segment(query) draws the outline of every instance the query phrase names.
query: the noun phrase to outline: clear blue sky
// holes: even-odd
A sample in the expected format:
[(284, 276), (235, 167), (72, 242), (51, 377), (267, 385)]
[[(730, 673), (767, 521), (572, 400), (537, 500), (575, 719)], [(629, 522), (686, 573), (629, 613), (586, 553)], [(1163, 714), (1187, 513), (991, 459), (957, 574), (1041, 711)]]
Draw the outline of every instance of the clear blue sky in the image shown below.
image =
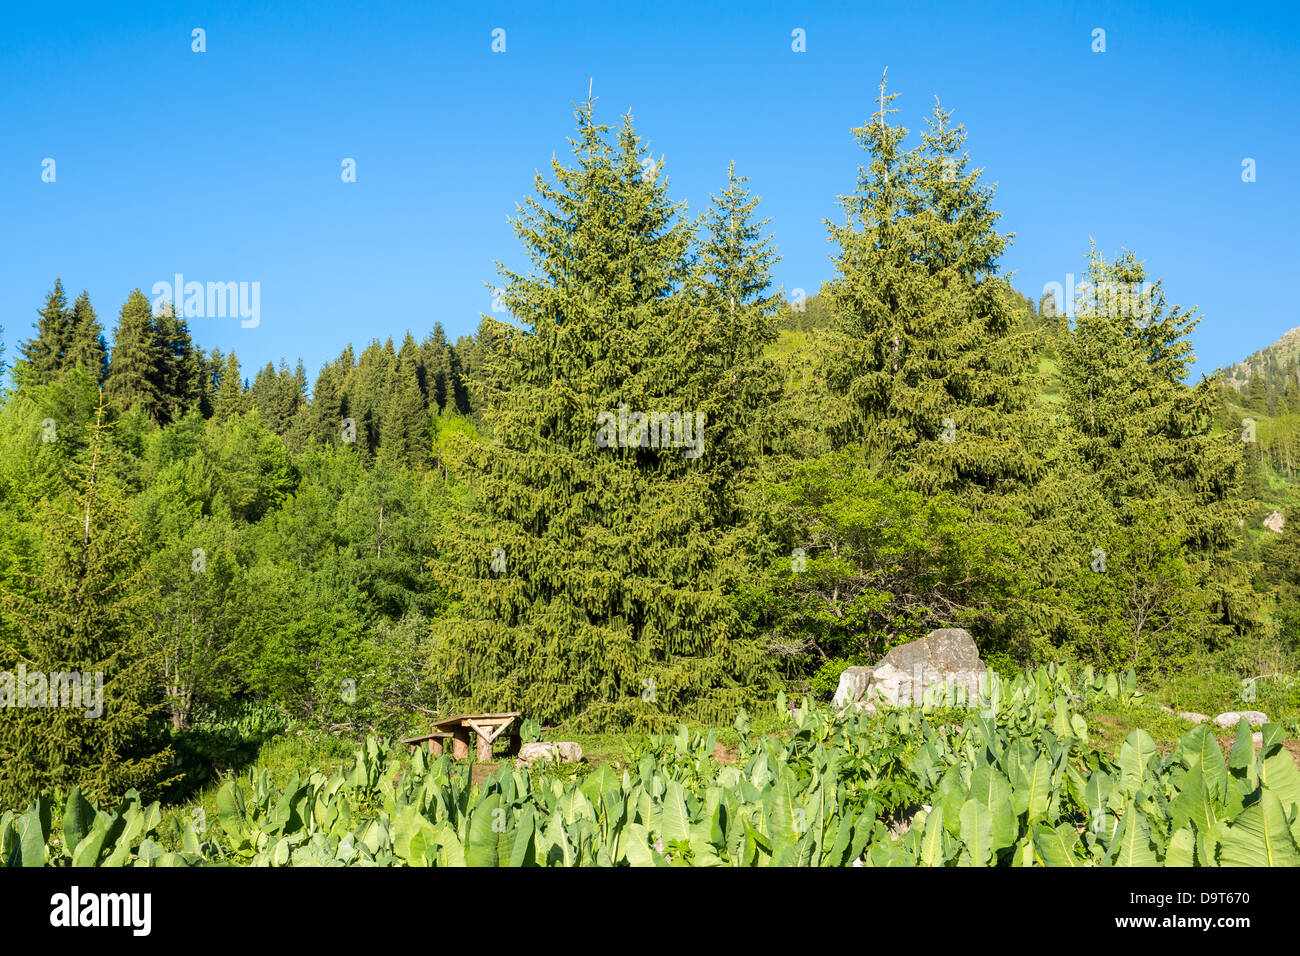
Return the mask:
[[(191, 321), (199, 345), (238, 351), (246, 371), (269, 360), (304, 358), (311, 376), (345, 345), (444, 325), (451, 338), (471, 332), (490, 305), (494, 258), (520, 264), (520, 249), (505, 220), (572, 131), (571, 101), (584, 98), (592, 76), (600, 115), (611, 122), (629, 108), (656, 155), (665, 155), (673, 193), (698, 211), (721, 186), (729, 160), (752, 179), (782, 255), (777, 281), (813, 292), (831, 273), (824, 218), (838, 218), (836, 195), (851, 191), (860, 154), (849, 131), (870, 116), (875, 88), (886, 64), (905, 126), (920, 127), (937, 94), (967, 128), (970, 156), (997, 183), (1003, 228), (1017, 237), (1003, 263), (1028, 293), (1081, 271), (1090, 236), (1108, 253), (1130, 247), (1164, 280), (1172, 301), (1201, 306), (1198, 371), (1236, 360), (1300, 324), (1294, 285), (1300, 188), (1300, 18), (1294, 4), (1134, 4), (826, 3), (354, 3), (7, 3), (0, 28), (0, 197), (5, 239), (0, 265), (0, 319), (9, 360), (57, 275), (73, 295), (85, 288), (110, 331), (128, 291), (183, 273), (188, 280), (261, 282), (261, 324), (245, 330), (236, 318)], [(357, 160), (357, 183), (339, 178), (345, 156)], [(195, 27), (206, 30), (207, 53), (190, 51)], [(807, 53), (790, 50), (794, 28), (806, 30)], [(1240, 181), (1245, 157), (1257, 162), (1257, 182)], [(44, 158), (56, 159), (56, 182), (40, 181)], [(506, 29), (506, 53), (490, 51), (496, 27)], [(1090, 50), (1096, 27), (1106, 30), (1106, 53)]]

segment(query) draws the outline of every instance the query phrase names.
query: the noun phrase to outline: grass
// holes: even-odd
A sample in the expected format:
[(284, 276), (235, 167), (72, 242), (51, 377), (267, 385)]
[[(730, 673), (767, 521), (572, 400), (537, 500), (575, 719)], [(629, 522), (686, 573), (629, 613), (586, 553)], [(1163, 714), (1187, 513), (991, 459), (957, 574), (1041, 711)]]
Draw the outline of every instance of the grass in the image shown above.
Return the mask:
[[(1252, 687), (1230, 673), (1210, 667), (1189, 670), (1143, 690), (1143, 698), (1129, 706), (1113, 701), (1098, 701), (1084, 712), (1093, 746), (1113, 756), (1129, 733), (1140, 728), (1147, 731), (1162, 751), (1170, 750), (1195, 725), (1166, 710), (1202, 713), (1211, 718), (1228, 711), (1256, 710), (1265, 713), (1271, 721), (1282, 724), (1288, 741), (1300, 741), (1300, 679), (1289, 678), (1257, 680)], [(1231, 742), (1236, 730), (1216, 730), (1216, 736)]]

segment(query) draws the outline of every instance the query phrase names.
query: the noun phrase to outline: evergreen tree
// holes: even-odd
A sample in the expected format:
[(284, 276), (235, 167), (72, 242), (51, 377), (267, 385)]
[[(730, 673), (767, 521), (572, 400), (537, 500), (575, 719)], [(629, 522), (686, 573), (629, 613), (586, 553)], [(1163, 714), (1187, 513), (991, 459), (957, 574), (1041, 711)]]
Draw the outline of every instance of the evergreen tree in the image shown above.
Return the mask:
[(73, 305), (70, 326), (70, 341), (66, 358), (66, 367), (70, 368), (81, 365), (94, 377), (97, 383), (102, 384), (107, 376), (108, 366), (108, 351), (103, 329), (91, 304), (87, 292), (83, 291)]
[[(778, 427), (771, 412), (781, 395), (780, 374), (774, 362), (765, 355), (765, 348), (776, 339), (774, 317), (781, 304), (780, 294), (772, 290), (771, 270), (779, 258), (763, 231), (769, 220), (755, 221), (754, 214), (760, 199), (751, 196), (746, 185), (748, 178), (736, 175), (734, 162), (729, 166), (727, 188), (716, 198), (705, 219), (706, 232), (699, 252), (706, 320), (699, 330), (701, 340), (721, 344), (716, 351), (702, 353), (705, 363), (695, 373), (705, 380), (722, 381), (725, 392), (716, 395), (717, 408), (704, 410), (713, 424), (713, 453), (709, 458), (723, 480), (733, 481), (751, 466), (758, 451), (778, 443)], [(721, 416), (724, 412), (734, 413), (730, 422)], [(723, 455), (724, 442), (730, 451)]]
[(270, 428), (279, 434), (280, 428), (280, 394), (278, 378), (274, 364), (269, 361), (259, 370), (253, 380), (250, 392), (253, 405)]
[(382, 344), (373, 340), (360, 355), (345, 384), (345, 392), (348, 414), (355, 424), (355, 447), (362, 460), (369, 461), (377, 453), (381, 439), (382, 413), (393, 377), (396, 358), (391, 339)]
[(1202, 595), (1207, 614), (1180, 624), (1204, 643), (1258, 627), (1258, 606), (1245, 583), (1251, 571), (1223, 560), (1241, 544), (1238, 523), (1248, 512), (1243, 490), (1248, 465), (1238, 430), (1224, 432), (1216, 427), (1221, 390), (1216, 378), (1189, 387), (1184, 381), (1194, 359), (1189, 335), (1199, 320), (1193, 313), (1166, 303), (1161, 282), (1150, 283), (1142, 264), (1129, 252), (1108, 263), (1095, 248), (1089, 254), (1085, 290), (1073, 327), (1060, 348), (1064, 406), (1069, 426), (1063, 443), (1061, 489), (1055, 500), (1092, 501), (1087, 514), (1070, 517), (1063, 540), (1073, 541), (1076, 554), (1104, 546), (1099, 540), (1117, 535), (1116, 529), (1159, 524), (1148, 535), (1172, 538), (1177, 549), (1172, 557)]
[(828, 386), (839, 401), (831, 431), (839, 445), (858, 445), (883, 473), (896, 475), (924, 494), (944, 490), (971, 493), (1026, 485), (1036, 479), (1042, 454), (1034, 447), (1041, 430), (1033, 414), (1035, 356), (1030, 332), (1020, 331), (1015, 300), (996, 264), (1009, 239), (994, 230), (998, 214), (992, 207), (992, 188), (982, 185), (961, 149), (966, 134), (938, 104), (919, 146), (905, 154), (900, 151), (907, 130), (887, 123), (895, 93), (886, 95), (882, 79), (880, 107), (869, 125), (854, 132), (873, 159), (862, 173), (856, 195), (844, 200), (848, 222), (830, 229), (840, 248), (829, 292), (838, 318), (827, 371)]
[(410, 350), (403, 348), (384, 409), (379, 455), (381, 460), (394, 464), (413, 466), (423, 463), (429, 459), (430, 447), (428, 428), (428, 418), (418, 380), (417, 351), (412, 340)]
[(1007, 492), (1031, 486), (1042, 474), (1044, 427), (1033, 407), (1036, 397), (1035, 371), (1037, 362), (1032, 305), (1016, 294), (999, 274), (999, 260), (1011, 240), (994, 229), (1001, 214), (993, 207), (993, 188), (981, 182), (982, 169), (972, 169), (963, 150), (966, 134), (962, 125), (951, 125), (951, 112), (943, 109), (937, 99), (916, 158), (914, 225), (923, 234), (922, 259), (931, 290), (931, 312), (941, 317), (931, 339), (922, 345), (940, 371), (940, 405), (950, 410), (951, 425), (940, 432), (939, 441), (924, 443), (915, 453), (923, 488), (942, 488), (962, 492)]
[(252, 399), (246, 390), (237, 355), (232, 351), (225, 358), (213, 402), (213, 420), (220, 424), (224, 424), (234, 417), (244, 414), (252, 408)]
[(450, 362), (451, 350), (441, 323), (435, 323), (434, 330), (421, 346), (423, 373), (423, 383), (427, 406), (432, 409), (439, 410), (445, 409), (453, 400)]
[(464, 367), (457, 347), (449, 345), (447, 352), (447, 370), (449, 386), (447, 397), (448, 406), (456, 415), (469, 415), (473, 411)]
[(879, 107), (869, 123), (853, 130), (860, 146), (870, 154), (870, 163), (859, 171), (858, 187), (852, 196), (840, 197), (846, 220), (842, 226), (827, 222), (833, 241), (837, 243), (836, 278), (826, 286), (836, 317), (825, 370), (826, 387), (837, 400), (828, 427), (837, 447), (860, 445), (866, 458), (882, 472), (898, 450), (915, 446), (922, 437), (937, 437), (941, 424), (940, 406), (946, 404), (930, 391), (922, 408), (900, 408), (900, 399), (942, 377), (941, 370), (925, 367), (926, 356), (908, 351), (908, 336), (928, 338), (933, 326), (929, 314), (928, 288), (919, 265), (923, 244), (907, 214), (918, 202), (912, 194), (914, 169), (902, 146), (908, 130), (888, 123), (897, 94), (886, 94), (882, 76)]
[(270, 428), (278, 435), (283, 436), (288, 434), (305, 402), (306, 376), (300, 360), (294, 372), (288, 369), (286, 362), (282, 359), (278, 369), (270, 362), (260, 370), (254, 380), (251, 392), (252, 402)]
[(45, 304), (38, 314), (37, 331), (36, 337), (21, 344), (20, 349), (21, 358), (25, 365), (23, 371), (23, 381), (38, 385), (51, 382), (65, 366), (67, 353), (71, 343), (73, 314), (67, 307), (67, 300), (61, 281), (57, 278), (55, 285), (47, 296)]
[(312, 397), (308, 412), (309, 434), (312, 439), (324, 445), (337, 444), (341, 441), (343, 420), (345, 416), (343, 385), (346, 374), (336, 362), (323, 366), (312, 389)]
[(120, 409), (127, 410), (138, 403), (154, 421), (160, 421), (163, 415), (163, 397), (158, 385), (163, 358), (159, 353), (153, 315), (147, 298), (136, 288), (122, 308), (115, 333), (108, 374), (105, 381), (105, 396)]
[(191, 408), (198, 406), (202, 392), (202, 369), (200, 357), (195, 351), (187, 323), (170, 303), (166, 303), (155, 317), (154, 326), (155, 346), (158, 359), (155, 382), (160, 401), (160, 419), (163, 424), (180, 418)]
[[(476, 493), (476, 515), (452, 532), (446, 581), (460, 601), (436, 630), (441, 642), (437, 670), (445, 676), (455, 705), (519, 709), (544, 721), (583, 716), (601, 726), (664, 726), (671, 714), (718, 721), (771, 690), (772, 666), (746, 632), (726, 595), (734, 573), (729, 530), (722, 520), (733, 504), (713, 493), (701, 461), (631, 425), (621, 446), (616, 436), (618, 413), (695, 412), (707, 385), (690, 374), (724, 343), (697, 333), (704, 320), (690, 262), (691, 229), (667, 194), (666, 177), (644, 174), (642, 145), (627, 117), (615, 145), (608, 143), (587, 102), (578, 107), (574, 167), (553, 161), (554, 183), (541, 177), (515, 227), (538, 271), (527, 276), (502, 268), (506, 305), (529, 331), (511, 337), (489, 358), (484, 379), (495, 387), (487, 414), (494, 442), (467, 446), (458, 469)], [(712, 449), (706, 423), (701, 448), (706, 459)]]
[(203, 419), (210, 419), (214, 413), (216, 396), (225, 364), (225, 358), (219, 347), (211, 350), (197, 350), (196, 356), (200, 371), (199, 380), (198, 409)]
[[(12, 706), (16, 687), (0, 681), (0, 696), (11, 695), (0, 712), (0, 805), (24, 804), (42, 790), (78, 786), (91, 797), (116, 798), (129, 789), (153, 787), (170, 759), (170, 749), (159, 752), (150, 744), (147, 723), (152, 712), (153, 662), (146, 652), (150, 622), (141, 609), (149, 585), (141, 579), (142, 557), (138, 534), (127, 514), (123, 493), (110, 476), (105, 405), (102, 399), (89, 433), (89, 455), (63, 501), (46, 500), (38, 519), (46, 540), (42, 564), (27, 577), (25, 592), (5, 594), (6, 615), (12, 615), (22, 646), (0, 646), (4, 668), (12, 672), (21, 660), (27, 672), (27, 707)], [(54, 689), (45, 683), (50, 674), (79, 674), (83, 688), (101, 680), (89, 703), (83, 696), (81, 706), (33, 706), (32, 692), (42, 689), (44, 702), (69, 690), (60, 676)], [(45, 674), (39, 684), (31, 677)]]

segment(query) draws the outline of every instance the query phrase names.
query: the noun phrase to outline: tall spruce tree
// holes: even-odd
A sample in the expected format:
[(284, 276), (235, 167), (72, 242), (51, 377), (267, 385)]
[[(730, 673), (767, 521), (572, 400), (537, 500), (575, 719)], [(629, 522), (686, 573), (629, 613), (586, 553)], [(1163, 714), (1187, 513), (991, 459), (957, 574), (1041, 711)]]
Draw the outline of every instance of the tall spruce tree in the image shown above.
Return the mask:
[(1000, 274), (999, 260), (1012, 238), (995, 231), (1000, 214), (993, 206), (994, 187), (981, 182), (982, 169), (972, 168), (964, 151), (965, 129), (951, 123), (951, 111), (944, 110), (937, 100), (916, 155), (915, 206), (910, 214), (923, 239), (922, 257), (931, 291), (931, 312), (939, 316), (938, 326), (924, 347), (940, 372), (941, 404), (950, 410), (951, 425), (940, 430), (938, 441), (923, 442), (914, 454), (922, 490), (941, 488), (961, 492), (1012, 492), (1029, 487), (1041, 476), (1046, 425), (1035, 412), (1037, 351), (1033, 329), (1024, 327), (1022, 301)]
[(929, 315), (929, 286), (919, 265), (923, 237), (919, 237), (908, 214), (915, 206), (912, 159), (902, 148), (908, 129), (888, 123), (898, 94), (886, 94), (882, 76), (878, 109), (868, 124), (853, 130), (859, 144), (871, 156), (868, 166), (860, 167), (856, 193), (839, 198), (846, 217), (844, 225), (826, 222), (839, 251), (835, 258), (836, 276), (825, 288), (836, 316), (833, 336), (828, 344), (825, 383), (835, 401), (828, 426), (836, 447), (859, 446), (876, 468), (884, 472), (898, 450), (915, 446), (921, 438), (938, 435), (941, 400), (931, 392), (921, 408), (901, 406), (909, 390), (940, 377), (939, 371), (925, 366), (925, 354), (912, 355), (908, 338), (929, 338), (934, 325)]
[(919, 146), (903, 153), (907, 129), (889, 124), (894, 94), (886, 94), (882, 78), (879, 106), (870, 123), (854, 132), (872, 160), (861, 172), (856, 194), (843, 199), (847, 222), (829, 227), (838, 247), (835, 278), (827, 288), (837, 317), (827, 362), (827, 384), (838, 406), (830, 427), (837, 447), (859, 446), (881, 473), (895, 476), (923, 493), (1003, 489), (1034, 480), (1041, 455), (1033, 445), (1040, 430), (1033, 414), (1035, 356), (1030, 335), (1019, 329), (1015, 301), (996, 264), (1009, 238), (996, 232), (991, 190), (961, 152), (965, 133), (938, 104)]
[[(1160, 281), (1150, 281), (1142, 264), (1129, 252), (1109, 262), (1093, 246), (1073, 325), (1060, 346), (1064, 405), (1068, 426), (1061, 458), (1063, 491), (1056, 496), (1058, 507), (1068, 495), (1068, 526), (1059, 540), (1072, 542), (1075, 555), (1083, 555), (1117, 529), (1147, 524), (1175, 541), (1176, 554), (1204, 601), (1206, 616), (1184, 622), (1180, 628), (1204, 643), (1224, 638), (1230, 633), (1254, 630), (1259, 624), (1259, 606), (1246, 583), (1250, 568), (1224, 559), (1241, 545), (1238, 523), (1249, 511), (1243, 488), (1248, 465), (1239, 431), (1216, 428), (1221, 384), (1213, 377), (1191, 386), (1184, 381), (1194, 360), (1189, 335), (1199, 320), (1195, 313), (1167, 303)], [(1086, 499), (1094, 502), (1085, 514), (1075, 514)]]
[(82, 366), (93, 376), (98, 384), (103, 384), (108, 370), (108, 351), (103, 329), (92, 306), (87, 292), (83, 290), (73, 305), (70, 323), (70, 337), (66, 360), (66, 368)]
[(450, 362), (450, 347), (441, 323), (435, 323), (433, 331), (421, 346), (422, 360), (422, 382), (427, 404), (431, 409), (438, 410), (445, 408), (452, 399), (452, 388)]
[(323, 445), (339, 444), (342, 439), (342, 425), (345, 414), (343, 387), (346, 371), (340, 368), (339, 360), (322, 367), (313, 387), (311, 401), (307, 414), (310, 437)]
[(114, 342), (104, 389), (107, 399), (124, 412), (137, 404), (156, 422), (162, 414), (162, 397), (158, 384), (162, 359), (159, 353), (155, 333), (154, 318), (148, 300), (139, 289), (134, 289), (121, 309), (118, 325), (114, 332)]
[[(112, 799), (132, 788), (150, 788), (157, 783), (172, 754), (151, 745), (147, 725), (154, 706), (154, 662), (146, 651), (150, 623), (144, 607), (148, 584), (141, 577), (143, 556), (139, 536), (130, 519), (122, 491), (110, 475), (105, 404), (102, 396), (89, 430), (87, 461), (76, 464), (76, 476), (62, 499), (45, 501), (38, 517), (45, 544), (41, 565), (28, 574), (24, 590), (4, 594), (5, 613), (16, 626), (21, 646), (0, 646), (4, 668), (11, 676), (21, 662), (27, 673), (26, 706), (15, 706), (16, 682), (0, 680), (0, 793), (0, 806), (21, 805), (45, 789), (80, 787), (89, 795)], [(77, 675), (92, 698), (68, 707), (69, 687), (61, 675)]]
[(382, 461), (409, 466), (420, 464), (428, 459), (430, 451), (428, 416), (419, 384), (418, 371), (418, 352), (408, 334), (410, 349), (403, 347), (383, 411), (379, 456)]
[(728, 599), (733, 564), (725, 516), (732, 508), (711, 486), (705, 464), (711, 451), (709, 423), (703, 424), (702, 458), (687, 457), (692, 447), (675, 447), (666, 424), (655, 443), (634, 416), (651, 413), (688, 413), (694, 439), (695, 412), (710, 395), (726, 394), (721, 382), (693, 374), (725, 343), (698, 333), (707, 322), (692, 280), (691, 229), (668, 196), (666, 176), (649, 163), (629, 116), (612, 145), (588, 101), (578, 107), (573, 167), (552, 160), (553, 183), (538, 174), (536, 190), (513, 225), (536, 267), (531, 275), (502, 270), (506, 305), (526, 329), (497, 346), (483, 377), (494, 389), (488, 414), (493, 441), (465, 446), (457, 469), (476, 491), (477, 511), (443, 546), (450, 560), (444, 576), (459, 601), (435, 630), (440, 642), (437, 671), (445, 676), (452, 706), (519, 709), (544, 721), (580, 717), (600, 726), (662, 726), (679, 715), (705, 720), (732, 719), (738, 707), (771, 691), (771, 664), (747, 633)]
[[(696, 374), (707, 380), (724, 382), (725, 393), (717, 396), (719, 404), (711, 413), (714, 453), (709, 460), (724, 481), (733, 481), (754, 463), (756, 455), (776, 443), (776, 421), (770, 413), (781, 397), (781, 379), (775, 363), (765, 355), (765, 348), (776, 339), (775, 316), (782, 302), (779, 292), (772, 289), (772, 268), (780, 259), (764, 229), (769, 221), (754, 218), (760, 198), (750, 195), (747, 178), (736, 174), (734, 161), (728, 168), (727, 186), (705, 215), (705, 231), (699, 250), (705, 323), (699, 330), (701, 340), (720, 344), (716, 351), (705, 354)], [(725, 444), (731, 446), (725, 465), (721, 453)]]
[(24, 365), (23, 382), (37, 385), (50, 383), (66, 366), (66, 357), (71, 342), (73, 313), (68, 309), (66, 295), (60, 279), (56, 279), (55, 284), (38, 314), (37, 336), (21, 344), (20, 353)]
[(199, 368), (199, 386), (197, 408), (204, 419), (212, 419), (215, 409), (215, 400), (226, 358), (219, 347), (208, 350), (198, 350), (196, 356)]
[(213, 401), (213, 419), (219, 424), (224, 424), (232, 418), (244, 414), (252, 408), (252, 397), (247, 393), (237, 354), (232, 351), (225, 357)]
[(188, 326), (183, 316), (177, 313), (171, 303), (165, 303), (154, 319), (155, 348), (158, 359), (155, 376), (155, 382), (159, 397), (159, 416), (163, 424), (179, 419), (188, 411), (199, 404), (202, 391), (200, 356), (196, 353)]

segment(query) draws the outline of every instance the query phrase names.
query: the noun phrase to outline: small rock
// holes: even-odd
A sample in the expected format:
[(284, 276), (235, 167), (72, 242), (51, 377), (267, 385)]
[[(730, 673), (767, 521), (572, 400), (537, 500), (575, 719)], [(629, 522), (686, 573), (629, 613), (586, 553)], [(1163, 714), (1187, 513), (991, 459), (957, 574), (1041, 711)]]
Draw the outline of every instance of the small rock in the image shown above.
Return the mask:
[(1244, 717), (1250, 725), (1258, 727), (1268, 722), (1267, 714), (1257, 711), (1229, 711), (1216, 716), (1213, 721), (1218, 727), (1226, 729), (1235, 728)]
[(1196, 712), (1178, 712), (1179, 717), (1187, 721), (1198, 724), (1204, 723), (1210, 720), (1210, 716)]
[(1263, 737), (1262, 732), (1256, 732), (1252, 734), (1252, 742), (1257, 747), (1262, 747), (1263, 741)]
[(535, 742), (521, 745), (516, 761), (516, 765), (529, 766), (537, 760), (558, 760), (566, 762), (580, 762), (583, 758), (582, 748), (578, 744), (571, 742)]

